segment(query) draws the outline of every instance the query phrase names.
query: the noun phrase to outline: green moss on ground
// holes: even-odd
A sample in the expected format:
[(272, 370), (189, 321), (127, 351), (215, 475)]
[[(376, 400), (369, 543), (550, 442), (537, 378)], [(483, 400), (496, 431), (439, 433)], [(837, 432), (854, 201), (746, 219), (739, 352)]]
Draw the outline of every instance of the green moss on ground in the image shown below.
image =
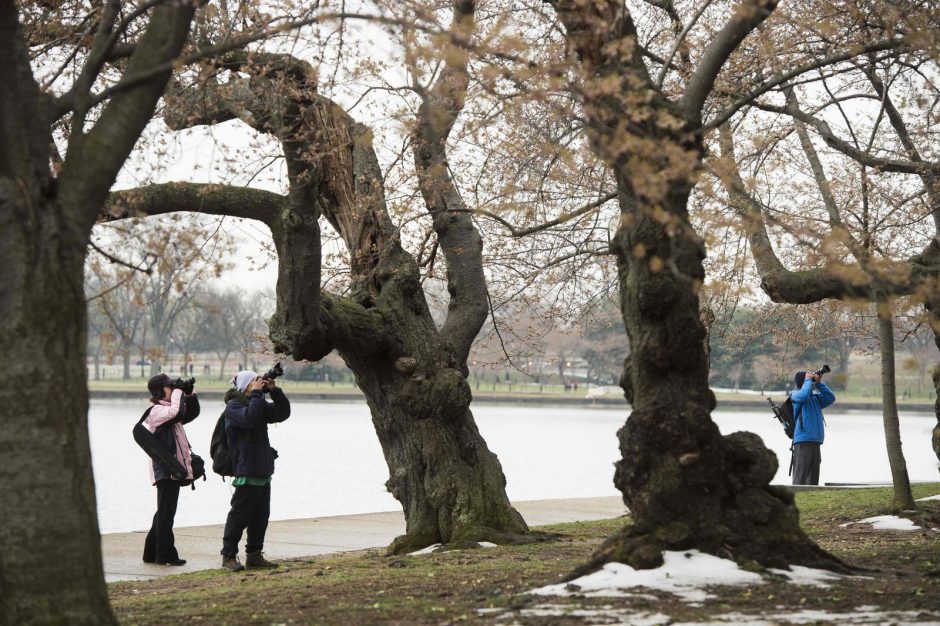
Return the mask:
[[(737, 612), (753, 616), (766, 616), (812, 609), (847, 612), (864, 605), (895, 611), (916, 611), (905, 620), (937, 619), (917, 610), (940, 607), (940, 531), (929, 529), (912, 532), (873, 531), (869, 525), (840, 526), (847, 522), (889, 512), (891, 489), (802, 491), (797, 496), (803, 527), (821, 546), (856, 565), (873, 570), (866, 577), (846, 578), (826, 588), (799, 586), (774, 580), (758, 586), (718, 588), (716, 598), (694, 607), (659, 591), (625, 598), (538, 598), (524, 593), (533, 588), (555, 582), (589, 557), (602, 541), (625, 525), (627, 518), (539, 527), (558, 536), (537, 544), (435, 553), (430, 555), (389, 557), (377, 550), (284, 561), (277, 570), (237, 574), (216, 570), (149, 581), (110, 584), (111, 600), (121, 623), (142, 626), (176, 624), (403, 624), (582, 624), (588, 622), (570, 611), (595, 612), (627, 624), (639, 613), (665, 613), (678, 621), (703, 621)], [(940, 501), (919, 502), (918, 520), (940, 528)], [(940, 494), (940, 484), (914, 486), (915, 498)], [(561, 615), (544, 616), (539, 607), (556, 604)]]

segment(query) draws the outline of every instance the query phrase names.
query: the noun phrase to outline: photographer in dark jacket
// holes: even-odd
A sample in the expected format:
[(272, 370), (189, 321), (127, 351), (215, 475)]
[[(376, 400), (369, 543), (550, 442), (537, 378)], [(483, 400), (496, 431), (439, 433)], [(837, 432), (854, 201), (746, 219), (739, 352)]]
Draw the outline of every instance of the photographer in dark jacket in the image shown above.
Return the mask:
[(178, 386), (165, 374), (157, 374), (147, 382), (152, 404), (143, 423), (163, 446), (174, 452), (178, 461), (187, 471), (185, 480), (174, 480), (164, 467), (154, 460), (149, 461), (151, 483), (157, 487), (157, 510), (145, 541), (143, 562), (181, 566), (187, 562), (180, 558), (176, 549), (173, 527), (181, 487), (193, 480), (191, 448), (183, 425), (193, 421), (200, 413), (199, 401), (190, 385), (185, 390)]
[[(271, 478), (274, 472), (274, 463), (277, 453), (270, 445), (267, 424), (286, 421), (290, 414), (290, 403), (283, 392), (272, 379), (261, 378), (254, 371), (243, 371), (236, 374), (231, 381), (234, 387), (225, 396), (225, 426), (229, 450), (231, 451), (234, 477), (232, 483), (235, 488), (223, 535), (222, 566), (235, 572), (244, 569), (237, 556), (242, 533), (247, 529), (246, 564), (247, 568), (269, 568), (278, 566), (263, 557), (263, 543), (270, 513)], [(264, 393), (270, 393), (272, 403), (265, 400)]]

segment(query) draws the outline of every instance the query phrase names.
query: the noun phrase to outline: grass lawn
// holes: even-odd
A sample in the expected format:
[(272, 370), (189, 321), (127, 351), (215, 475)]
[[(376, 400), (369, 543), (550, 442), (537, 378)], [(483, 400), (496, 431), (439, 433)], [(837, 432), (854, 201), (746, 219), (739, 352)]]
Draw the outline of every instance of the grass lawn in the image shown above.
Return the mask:
[[(586, 559), (603, 539), (622, 526), (628, 518), (542, 527), (556, 538), (537, 544), (444, 552), (417, 556), (389, 557), (376, 550), (283, 561), (280, 568), (235, 574), (216, 570), (150, 581), (116, 583), (109, 586), (113, 606), (122, 624), (158, 625), (175, 624), (497, 624), (545, 624), (668, 623), (650, 620), (652, 614), (668, 615), (672, 622), (751, 623), (786, 623), (791, 616), (804, 617), (804, 624), (826, 619), (817, 610), (845, 616), (841, 623), (893, 623), (899, 619), (889, 612), (904, 612), (903, 622), (940, 621), (940, 500), (922, 502), (914, 518), (925, 528), (915, 531), (875, 531), (868, 525), (839, 526), (845, 523), (884, 513), (891, 497), (888, 489), (799, 492), (797, 498), (805, 531), (821, 546), (854, 565), (871, 570), (858, 577), (843, 578), (824, 587), (798, 585), (771, 578), (761, 585), (711, 588), (716, 597), (693, 605), (664, 592), (644, 590), (625, 597), (591, 598), (577, 595), (560, 598), (533, 597), (525, 591), (557, 581)], [(915, 498), (940, 494), (940, 483), (914, 486)]]

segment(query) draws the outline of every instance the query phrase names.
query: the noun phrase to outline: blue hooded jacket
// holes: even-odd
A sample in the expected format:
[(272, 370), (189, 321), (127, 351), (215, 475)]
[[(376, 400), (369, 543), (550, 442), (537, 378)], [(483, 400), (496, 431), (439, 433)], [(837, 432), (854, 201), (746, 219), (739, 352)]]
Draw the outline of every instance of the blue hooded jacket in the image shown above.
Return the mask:
[(835, 395), (824, 382), (814, 383), (812, 379), (807, 377), (804, 381), (802, 387), (792, 392), (791, 397), (794, 409), (794, 418), (796, 423), (793, 440), (794, 443), (814, 442), (823, 444), (825, 435), (825, 425), (822, 410), (835, 402)]

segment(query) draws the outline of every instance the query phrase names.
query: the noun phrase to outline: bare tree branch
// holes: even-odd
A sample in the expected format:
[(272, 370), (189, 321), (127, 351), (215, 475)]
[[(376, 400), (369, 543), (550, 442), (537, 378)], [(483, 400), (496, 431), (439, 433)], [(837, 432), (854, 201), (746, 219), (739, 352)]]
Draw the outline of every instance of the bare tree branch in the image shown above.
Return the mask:
[(860, 46), (855, 46), (849, 49), (820, 58), (778, 74), (760, 84), (747, 94), (737, 99), (728, 107), (720, 111), (709, 121), (703, 127), (703, 131), (713, 130), (721, 126), (743, 108), (755, 102), (758, 97), (789, 82), (794, 78), (813, 70), (843, 62), (870, 52), (897, 49), (904, 47), (904, 40), (900, 38), (893, 38), (874, 42)]
[(827, 145), (864, 165), (883, 171), (909, 174), (940, 173), (940, 163), (930, 163), (880, 157), (858, 148), (837, 136), (826, 121), (807, 114), (794, 105), (780, 106), (757, 102), (753, 102), (752, 106), (766, 111), (788, 115), (797, 120), (813, 127)]
[[(669, 51), (663, 59), (663, 66), (656, 80), (657, 87), (661, 88), (664, 82), (673, 58), (677, 51), (681, 49), (686, 37), (690, 31), (698, 21), (703, 13), (711, 4), (713, 0), (704, 0), (702, 4), (685, 27), (681, 27), (681, 22), (678, 21), (678, 17), (672, 4), (671, 0), (665, 3), (672, 9), (671, 18), (673, 18), (673, 23), (681, 28), (677, 35), (676, 39)], [(688, 58), (687, 52), (684, 57)]]
[[(449, 299), (448, 312), (440, 333), (452, 347), (460, 367), (466, 371), (466, 363), (472, 343), (486, 319), (487, 309), (485, 300), (486, 286), (482, 258), (482, 240), (453, 181), (447, 160), (446, 146), (448, 137), (464, 105), (469, 78), (467, 73), (468, 57), (466, 46), (454, 45), (444, 52), (445, 64), (431, 88), (420, 91), (422, 98), (413, 139), (413, 148), (420, 189), (446, 262)], [(454, 0), (451, 36), (456, 42), (471, 40), (475, 27), (475, 0)]]
[(907, 275), (893, 275), (889, 277), (879, 277), (878, 285), (869, 272), (863, 280), (850, 280), (840, 277), (831, 263), (819, 269), (792, 271), (785, 267), (774, 250), (766, 229), (766, 219), (763, 209), (748, 191), (739, 171), (734, 152), (732, 132), (726, 125), (719, 129), (719, 141), (722, 160), (716, 171), (731, 199), (733, 207), (742, 219), (756, 266), (761, 277), (761, 288), (775, 302), (784, 302), (794, 304), (806, 304), (828, 299), (865, 298), (870, 300), (876, 287), (892, 295), (910, 295), (929, 278), (930, 273), (940, 268), (932, 267), (928, 254), (909, 260)]
[(270, 226), (276, 222), (280, 214), (288, 205), (287, 197), (271, 192), (249, 188), (224, 185), (175, 182), (151, 185), (128, 190), (112, 192), (107, 201), (104, 214), (99, 217), (99, 221), (112, 221), (138, 216), (163, 215), (176, 212), (197, 212), (215, 215), (225, 215), (261, 221)]
[(777, 5), (777, 0), (746, 0), (736, 6), (733, 15), (715, 37), (705, 50), (687, 86), (680, 104), (690, 120), (694, 121), (696, 127), (700, 126), (702, 109), (707, 98), (711, 92), (718, 74), (724, 66), (728, 58), (744, 39), (749, 34), (768, 18)]
[(506, 228), (514, 238), (520, 238), (546, 230), (555, 226), (563, 224), (593, 211), (609, 201), (615, 200), (618, 196), (617, 191), (610, 191), (596, 200), (576, 209), (566, 212), (554, 219), (521, 229), (494, 211), (479, 209), (463, 209), (464, 212), (486, 217), (495, 221)]
[[(87, 135), (71, 137), (69, 150), (59, 177), (60, 197), (64, 203), (74, 206), (90, 226), (95, 219), (117, 174), (149, 120), (170, 76), (170, 70), (156, 73), (148, 80), (112, 99)], [(177, 57), (185, 42), (195, 8), (194, 2), (172, 2), (156, 7), (137, 49), (128, 61), (126, 75), (134, 75), (169, 62)]]
[(145, 258), (138, 264), (134, 264), (124, 260), (109, 253), (92, 242), (89, 245), (95, 252), (109, 260), (112, 263), (124, 266), (134, 271), (146, 274), (152, 273), (153, 268), (156, 258), (152, 255), (145, 255)]

